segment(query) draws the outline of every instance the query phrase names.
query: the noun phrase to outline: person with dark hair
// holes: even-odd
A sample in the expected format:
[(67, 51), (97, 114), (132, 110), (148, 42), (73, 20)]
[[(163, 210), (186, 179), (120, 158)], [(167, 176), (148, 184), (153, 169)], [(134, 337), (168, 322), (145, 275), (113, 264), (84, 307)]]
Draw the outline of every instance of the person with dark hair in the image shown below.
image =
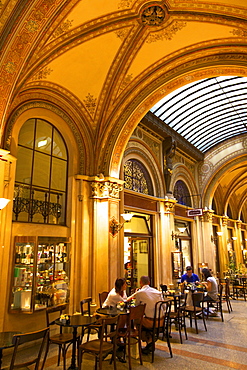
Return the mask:
[(145, 328), (149, 329), (153, 327), (153, 323), (155, 310), (155, 304), (159, 301), (163, 300), (162, 292), (156, 289), (149, 286), (150, 280), (148, 276), (141, 276), (140, 280), (140, 284), (141, 288), (133, 294), (127, 298), (127, 301), (131, 301), (132, 299), (136, 299), (136, 306), (140, 304), (146, 304), (144, 316), (142, 326), (143, 330), (142, 331), (142, 340), (147, 343), (146, 347), (142, 349), (142, 354), (150, 354), (152, 347), (152, 338), (149, 332), (144, 330)]
[(126, 288), (127, 287), (126, 280), (125, 278), (117, 278), (115, 282), (115, 286), (109, 293), (105, 301), (102, 306), (103, 308), (108, 306), (109, 307), (116, 307), (117, 303), (123, 301), (121, 302), (125, 302), (127, 301)]
[(210, 270), (207, 268), (203, 268), (202, 271), (203, 276), (206, 281), (205, 281), (200, 282), (206, 287), (207, 291), (207, 293), (205, 297), (204, 296), (204, 301), (216, 301), (218, 298), (218, 285), (216, 280), (211, 274)]
[(186, 269), (186, 273), (182, 275), (181, 279), (181, 283), (184, 283), (186, 281), (188, 283), (192, 283), (199, 282), (200, 280), (197, 274), (193, 273), (192, 270), (192, 266), (187, 266)]

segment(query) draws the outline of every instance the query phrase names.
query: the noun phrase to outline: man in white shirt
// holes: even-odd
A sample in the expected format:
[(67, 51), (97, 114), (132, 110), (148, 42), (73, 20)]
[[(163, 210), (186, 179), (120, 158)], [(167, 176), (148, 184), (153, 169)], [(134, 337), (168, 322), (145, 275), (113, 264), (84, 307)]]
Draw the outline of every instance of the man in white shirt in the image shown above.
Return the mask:
[(153, 327), (153, 323), (155, 310), (155, 304), (159, 301), (163, 300), (163, 296), (161, 292), (156, 289), (149, 286), (150, 280), (148, 276), (141, 276), (140, 280), (140, 284), (141, 288), (136, 292), (129, 297), (128, 297), (127, 301), (131, 301), (132, 299), (136, 299), (136, 305), (142, 304), (146, 304), (145, 311), (145, 315), (143, 319), (143, 326), (144, 330), (142, 332), (142, 340), (147, 342), (146, 347), (142, 351), (143, 354), (147, 354), (151, 351), (152, 345), (152, 339), (150, 333), (147, 331), (145, 331), (145, 328), (150, 329)]

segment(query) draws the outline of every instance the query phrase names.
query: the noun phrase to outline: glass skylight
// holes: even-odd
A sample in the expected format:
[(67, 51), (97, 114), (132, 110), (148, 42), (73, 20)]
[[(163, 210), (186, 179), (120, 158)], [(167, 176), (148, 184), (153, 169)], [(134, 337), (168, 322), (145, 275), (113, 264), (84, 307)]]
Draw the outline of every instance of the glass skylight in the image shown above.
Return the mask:
[(219, 76), (191, 83), (182, 87), (171, 93), (159, 101), (150, 111), (180, 134), (192, 144), (203, 152), (208, 150), (215, 145), (227, 139), (247, 132), (247, 78), (234, 76)]

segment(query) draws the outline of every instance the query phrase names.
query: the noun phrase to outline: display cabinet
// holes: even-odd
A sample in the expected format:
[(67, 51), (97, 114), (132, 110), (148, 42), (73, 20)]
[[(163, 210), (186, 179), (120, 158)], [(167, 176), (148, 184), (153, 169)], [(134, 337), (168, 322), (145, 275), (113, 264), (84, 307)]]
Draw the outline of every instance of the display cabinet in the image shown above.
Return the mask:
[(58, 237), (32, 237), (16, 236), (14, 243), (14, 260), (12, 286), (10, 300), (10, 312), (20, 312), (31, 313), (35, 311), (59, 304), (68, 302), (69, 298), (70, 255), (70, 244), (68, 238)]

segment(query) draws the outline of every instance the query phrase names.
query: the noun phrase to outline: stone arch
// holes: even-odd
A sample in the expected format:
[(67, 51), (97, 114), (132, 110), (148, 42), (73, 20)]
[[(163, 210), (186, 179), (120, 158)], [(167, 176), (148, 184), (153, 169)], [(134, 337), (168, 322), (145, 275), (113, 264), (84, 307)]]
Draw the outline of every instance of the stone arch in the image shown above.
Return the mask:
[[(234, 167), (242, 164), (244, 162), (242, 161), (247, 161), (247, 156), (245, 155), (246, 156), (242, 156), (232, 159), (234, 160), (229, 161), (213, 172), (208, 180), (209, 185), (205, 187), (205, 190), (203, 194), (203, 205), (210, 209), (212, 204), (212, 200), (217, 186), (222, 176), (229, 171)], [(225, 210), (228, 204), (228, 203), (229, 202), (225, 203)]]
[[(76, 126), (69, 116), (63, 110), (52, 104), (44, 102), (39, 101), (35, 102), (27, 102), (23, 104), (14, 111), (10, 117), (7, 124), (5, 134), (5, 148), (8, 150), (16, 148), (13, 142), (13, 138), (16, 142), (16, 133), (27, 119), (35, 117), (44, 119), (48, 121), (58, 128), (65, 135), (65, 139), (67, 143), (76, 143), (76, 148), (72, 145), (70, 150), (78, 150), (78, 155), (79, 161), (78, 166), (77, 173), (84, 174), (86, 169), (85, 146), (85, 142), (82, 138)], [(65, 130), (65, 125), (66, 123), (70, 130)]]
[[(193, 177), (185, 166), (181, 165), (176, 165), (173, 170), (173, 174), (171, 184), (171, 189), (174, 189), (175, 184), (178, 180), (182, 180), (186, 185), (189, 191), (190, 195), (195, 195), (199, 194), (195, 181)], [(191, 199), (191, 203), (192, 207), (197, 208), (201, 207), (200, 196), (192, 196)]]
[(156, 159), (145, 146), (139, 143), (138, 142), (138, 147), (130, 147), (132, 146), (127, 147), (124, 153), (124, 156), (123, 163), (130, 159), (136, 159), (140, 161), (146, 168), (148, 171), (151, 178), (152, 183), (154, 192), (154, 196), (160, 197), (164, 197), (164, 181), (162, 177), (161, 170)]

